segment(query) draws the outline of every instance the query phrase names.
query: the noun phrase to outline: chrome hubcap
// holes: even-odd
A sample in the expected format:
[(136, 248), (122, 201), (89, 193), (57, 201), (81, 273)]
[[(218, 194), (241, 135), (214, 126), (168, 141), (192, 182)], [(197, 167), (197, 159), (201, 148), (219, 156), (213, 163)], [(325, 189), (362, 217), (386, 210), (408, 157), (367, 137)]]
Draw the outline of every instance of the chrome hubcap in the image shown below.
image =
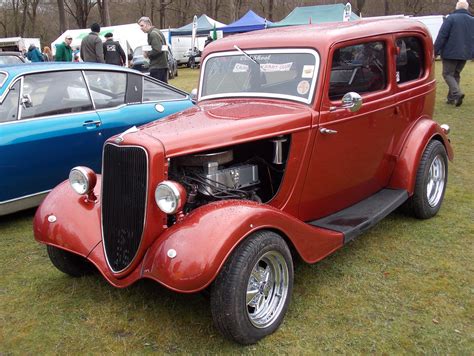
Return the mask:
[(247, 312), (250, 320), (253, 325), (258, 328), (264, 328), (270, 326), (277, 318), (280, 314), (282, 310), (288, 295), (288, 288), (289, 276), (288, 267), (284, 258), (278, 251), (270, 251), (263, 255), (255, 265), (251, 272), (247, 287), (246, 300)]
[(429, 171), (426, 192), (428, 203), (432, 208), (438, 205), (440, 201), (444, 191), (445, 185), (445, 176), (446, 172), (444, 160), (438, 154), (432, 162)]

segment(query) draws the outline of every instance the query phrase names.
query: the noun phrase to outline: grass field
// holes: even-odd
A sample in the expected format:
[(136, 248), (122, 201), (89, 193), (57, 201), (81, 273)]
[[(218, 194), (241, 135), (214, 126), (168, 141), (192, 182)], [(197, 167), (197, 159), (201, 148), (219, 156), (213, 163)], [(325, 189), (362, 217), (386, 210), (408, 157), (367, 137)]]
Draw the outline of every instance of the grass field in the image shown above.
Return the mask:
[[(32, 230), (33, 210), (0, 218), (0, 237), (2, 245), (0, 256), (0, 355), (17, 354), (76, 354), (115, 353), (119, 354), (174, 353), (208, 354), (212, 353), (297, 354), (345, 353), (350, 354), (437, 354), (474, 355), (474, 250), (472, 246), (474, 233), (474, 62), (469, 62), (463, 73), (463, 87), (467, 96), (462, 107), (456, 108), (445, 104), (446, 86), (440, 75), (441, 64), (437, 62), (438, 90), (435, 118), (441, 123), (448, 123), (452, 129), (451, 137), (456, 159), (450, 166), (448, 187), (441, 213), (431, 220), (419, 221), (395, 212), (371, 230), (325, 260), (314, 265), (296, 264), (293, 300), (285, 320), (277, 332), (253, 346), (243, 347), (225, 340), (213, 328), (207, 299), (201, 295), (182, 295), (171, 292), (153, 282), (143, 281), (123, 290), (113, 288), (99, 275), (74, 279), (59, 272), (50, 264), (45, 247), (34, 241)], [(180, 69), (179, 77), (169, 82), (188, 91), (197, 85), (197, 70)]]

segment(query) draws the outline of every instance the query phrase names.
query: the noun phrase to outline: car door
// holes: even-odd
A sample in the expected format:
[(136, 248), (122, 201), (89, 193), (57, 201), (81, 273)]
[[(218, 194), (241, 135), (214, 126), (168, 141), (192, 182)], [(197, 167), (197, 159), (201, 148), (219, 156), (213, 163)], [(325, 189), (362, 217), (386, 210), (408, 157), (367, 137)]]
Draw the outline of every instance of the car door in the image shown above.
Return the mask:
[(97, 170), (101, 155), (100, 119), (93, 109), (83, 76), (81, 71), (65, 71), (61, 72), (46, 72), (24, 75), (9, 90), (19, 90), (18, 117), (1, 125), (0, 146), (2, 161), (2, 177), (9, 177), (2, 180), (0, 201), (15, 199), (46, 192), (67, 178), (71, 168), (78, 165), (85, 165)]
[(190, 101), (185, 101), (186, 95), (162, 84), (157, 81), (138, 74), (121, 72), (84, 71), (94, 104), (102, 123), (101, 129), (103, 141), (112, 136), (122, 132), (133, 126), (138, 126), (163, 117), (192, 105)]
[[(386, 185), (390, 175), (394, 160), (391, 156), (392, 134), (396, 118), (394, 114), (396, 101), (389, 80), (390, 73), (389, 58), (387, 48), (388, 42), (382, 38), (368, 42), (343, 45), (333, 49), (328, 71), (325, 79), (324, 94), (321, 106), (319, 126), (315, 126), (315, 138), (303, 193), (300, 215), (305, 220), (312, 220), (347, 207), (375, 193)], [(359, 111), (353, 112), (342, 107), (341, 97), (348, 92), (356, 92), (362, 96), (363, 103)]]

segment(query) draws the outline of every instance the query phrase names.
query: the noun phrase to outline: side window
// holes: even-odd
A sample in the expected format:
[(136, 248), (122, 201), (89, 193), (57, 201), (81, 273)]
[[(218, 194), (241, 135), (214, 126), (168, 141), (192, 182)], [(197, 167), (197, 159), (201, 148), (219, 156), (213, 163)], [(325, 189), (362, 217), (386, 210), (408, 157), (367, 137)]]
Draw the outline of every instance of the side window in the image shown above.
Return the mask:
[(353, 91), (361, 94), (381, 90), (385, 88), (387, 84), (386, 46), (384, 42), (378, 41), (374, 42), (366, 43), (345, 47), (336, 50), (333, 56), (330, 81), (329, 96), (331, 100), (335, 100), (339, 99), (348, 92)]
[(127, 77), (126, 73), (114, 72), (86, 71), (85, 73), (86, 77), (96, 109), (115, 107), (125, 103), (125, 97), (127, 82)]
[(84, 79), (80, 71), (64, 71), (62, 72), (51, 72), (39, 74), (28, 75), (24, 77), (21, 101), (21, 119), (78, 112), (92, 110), (92, 103), (88, 94)]
[(13, 121), (17, 120), (20, 89), (20, 80), (18, 80), (10, 89), (8, 93), (3, 101), (0, 105), (0, 123), (3, 122)]
[(163, 86), (158, 83), (151, 80), (145, 78), (143, 85), (143, 102), (148, 102), (168, 100), (175, 100), (184, 99), (185, 95)]
[(396, 68), (397, 82), (402, 83), (420, 78), (424, 75), (424, 61), (423, 48), (420, 39), (413, 37), (404, 37), (396, 39), (396, 44), (398, 49), (398, 53), (396, 59)]

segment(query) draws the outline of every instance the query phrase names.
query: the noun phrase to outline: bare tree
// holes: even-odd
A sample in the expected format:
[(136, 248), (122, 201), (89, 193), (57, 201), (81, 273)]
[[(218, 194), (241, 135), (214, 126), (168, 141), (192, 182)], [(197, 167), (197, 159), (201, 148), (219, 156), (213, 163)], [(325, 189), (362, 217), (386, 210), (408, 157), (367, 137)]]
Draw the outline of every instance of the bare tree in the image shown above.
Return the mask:
[(356, 3), (357, 9), (359, 12), (359, 14), (362, 13), (363, 8), (365, 4), (366, 0), (357, 0)]
[(97, 5), (98, 5), (101, 22), (104, 26), (111, 26), (111, 22), (109, 6), (109, 0), (97, 0)]
[(36, 25), (37, 11), (40, 0), (30, 0), (29, 5), (27, 9), (27, 13), (28, 19), (30, 23), (30, 30), (32, 34), (37, 32), (36, 31)]
[(92, 0), (66, 0), (65, 3), (66, 11), (73, 17), (77, 24), (79, 28), (84, 28), (88, 27), (88, 18), (90, 13), (92, 9), (97, 3)]
[(65, 32), (68, 27), (68, 23), (65, 10), (65, 5), (64, 0), (57, 0), (58, 7), (59, 21), (59, 31), (61, 34)]

